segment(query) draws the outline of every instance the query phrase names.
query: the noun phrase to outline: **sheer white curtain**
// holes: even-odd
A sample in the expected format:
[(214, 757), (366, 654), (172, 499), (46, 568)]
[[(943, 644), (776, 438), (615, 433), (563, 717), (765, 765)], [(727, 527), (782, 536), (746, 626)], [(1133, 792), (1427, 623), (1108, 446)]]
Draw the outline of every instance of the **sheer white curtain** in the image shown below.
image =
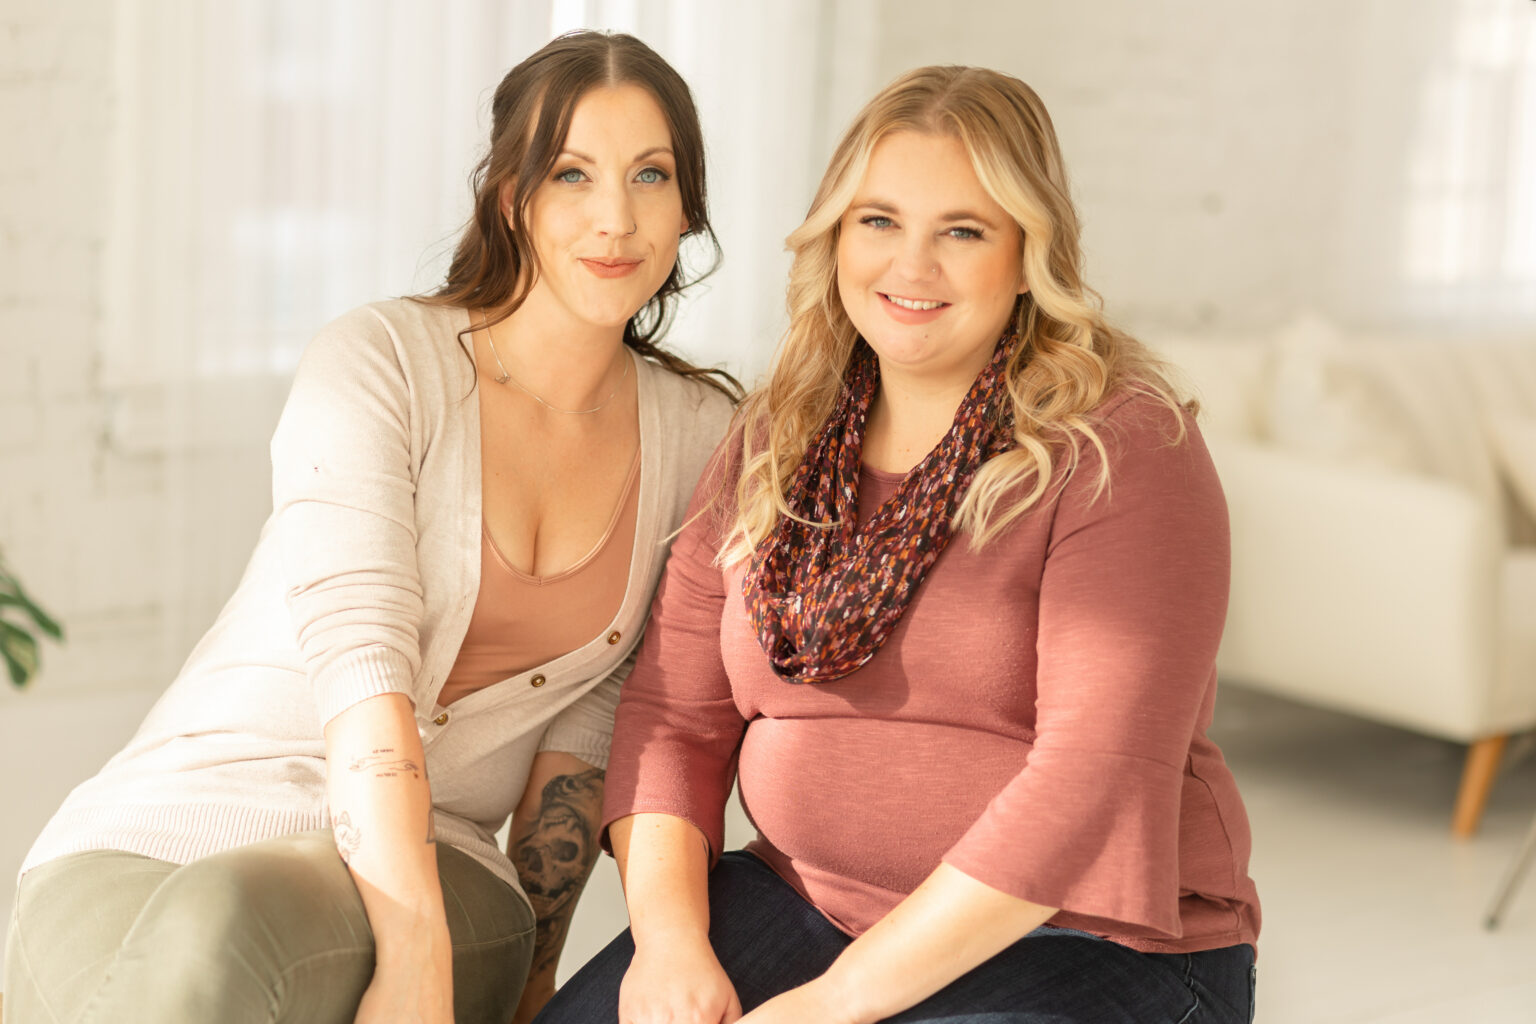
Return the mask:
[(690, 0), (451, 0), (429, 5), (399, 0), (123, 0), (119, 50), (120, 110), (111, 237), (105, 377), (120, 387), (287, 371), (318, 325), (361, 301), (427, 289), (439, 280), (454, 236), (468, 212), (467, 175), (486, 137), (489, 95), (504, 71), (554, 34), (582, 26), (638, 33), (674, 63), (693, 86), (705, 121), (716, 228), (727, 248), (727, 263), (679, 324), (678, 339), (701, 357), (749, 370), (762, 365), (779, 322), (783, 276), (782, 239), (802, 215), (835, 133), (867, 91), (868, 54), (833, 38), (853, 7), (812, 0), (736, 5)]
[(1404, 259), (1405, 301), (1419, 315), (1437, 318), (1473, 315), (1495, 326), (1536, 326), (1536, 6), (1487, 0), (1459, 0), (1439, 53), (1431, 61), (1419, 95), (1419, 113), (1409, 165)]
[(1348, 177), (1341, 205), (1337, 306), (1360, 320), (1452, 334), (1529, 336), (1536, 325), (1536, 4), (1483, 0), (1420, 0), (1412, 5), (1372, 0), (1360, 24), (1359, 85), (1350, 135), (1339, 140)]
[(548, 4), (449, 0), (431, 5), (392, 0), (127, 0), (120, 25), (120, 126), (110, 268), (111, 334), (104, 368), (110, 381), (129, 385), (290, 370), (302, 344), (323, 321), (365, 300), (424, 289), (439, 277), (444, 246), (469, 210), (464, 182), (482, 141), (488, 94), (507, 67), (546, 40), (549, 26)]
[(671, 339), (687, 356), (752, 377), (765, 366), (783, 322), (784, 236), (802, 216), (836, 131), (869, 90), (870, 55), (852, 26), (873, 9), (873, 1), (790, 0), (744, 6), (692, 0), (263, 0), (118, 0), (117, 115), (101, 378), (112, 399), (108, 441), (118, 449), (164, 462), (164, 575), (145, 588), (167, 606), (167, 652), (185, 652), (232, 587), (268, 508), (265, 445), (298, 353), (321, 324), (363, 301), (427, 290), (438, 282), (470, 204), (466, 179), (485, 141), (490, 94), (507, 69), (554, 35), (579, 26), (634, 31), (674, 63), (695, 91), (704, 118), (714, 223), (726, 252), (725, 264), (685, 303)]

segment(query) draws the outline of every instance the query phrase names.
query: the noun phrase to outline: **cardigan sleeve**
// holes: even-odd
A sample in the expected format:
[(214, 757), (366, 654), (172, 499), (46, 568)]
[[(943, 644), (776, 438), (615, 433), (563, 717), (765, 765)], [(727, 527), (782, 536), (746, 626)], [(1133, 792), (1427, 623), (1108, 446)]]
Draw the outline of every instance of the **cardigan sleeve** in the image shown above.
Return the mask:
[(1035, 740), (1022, 771), (1004, 787), (943, 860), (998, 890), (1075, 915), (1113, 930), (1179, 936), (1180, 803), (1191, 742), (1215, 681), (1215, 658), (1225, 616), (1229, 578), (1229, 538), (1225, 503), (1216, 473), (1193, 422), (1186, 417), (1187, 436), (1176, 444), (1173, 412), (1151, 398), (1133, 396), (1109, 411), (1097, 426), (1109, 452), (1109, 489), (1094, 497), (1101, 463), (1091, 446), (1064, 485), (1056, 508), (1039, 589)]
[(373, 311), (364, 307), (331, 324), (306, 348), (272, 442), (274, 522), (281, 554), (287, 604), (322, 724), (358, 701), (384, 693), (409, 693), (421, 663), (418, 629), (423, 613), (423, 592), (416, 561), (415, 478), (411, 435), (412, 395), (393, 334)]
[(675, 542), (654, 602), (636, 666), (624, 686), (616, 716), (612, 754), (606, 779), (602, 842), (608, 849), (607, 827), (616, 819), (635, 813), (659, 812), (683, 818), (699, 828), (708, 841), (713, 863), (724, 843), (724, 808), (734, 781), (737, 751), (746, 725), (734, 701), (721, 652), (720, 634), (726, 587), (721, 569), (713, 561), (720, 542), (713, 500), (730, 474), (725, 468), (728, 452), (739, 440), (733, 431), (714, 456), (696, 488), (683, 529)]

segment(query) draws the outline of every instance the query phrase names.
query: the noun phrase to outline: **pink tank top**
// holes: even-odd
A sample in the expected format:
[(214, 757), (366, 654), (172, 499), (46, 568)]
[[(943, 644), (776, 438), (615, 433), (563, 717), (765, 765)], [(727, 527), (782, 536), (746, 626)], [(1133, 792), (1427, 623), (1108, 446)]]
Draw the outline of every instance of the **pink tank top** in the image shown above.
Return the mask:
[(601, 634), (617, 615), (627, 588), (638, 507), (640, 456), (637, 451), (616, 508), (604, 534), (591, 551), (569, 568), (547, 577), (534, 577), (513, 567), (496, 547), (486, 526), (482, 523), (481, 580), (476, 603), (463, 644), (437, 701), (443, 707), (467, 695), (578, 649)]

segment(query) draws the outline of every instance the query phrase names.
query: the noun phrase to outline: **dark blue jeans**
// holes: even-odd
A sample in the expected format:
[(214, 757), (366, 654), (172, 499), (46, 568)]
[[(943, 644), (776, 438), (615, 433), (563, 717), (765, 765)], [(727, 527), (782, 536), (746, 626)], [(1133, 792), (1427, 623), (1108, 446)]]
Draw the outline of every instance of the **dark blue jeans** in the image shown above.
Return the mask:
[[(1046, 926), (1038, 929), (922, 1002), (887, 1021), (910, 1024), (1249, 1024), (1253, 1016), (1253, 950), (1248, 944), (1189, 954), (1145, 954), (1084, 933)], [(746, 1012), (786, 990), (820, 976), (851, 941), (756, 857), (740, 852), (724, 854), (710, 878), (711, 943)], [(627, 930), (582, 968), (557, 994), (537, 1019), (536, 1024), (613, 1024), (617, 1019), (619, 985), (635, 950)]]

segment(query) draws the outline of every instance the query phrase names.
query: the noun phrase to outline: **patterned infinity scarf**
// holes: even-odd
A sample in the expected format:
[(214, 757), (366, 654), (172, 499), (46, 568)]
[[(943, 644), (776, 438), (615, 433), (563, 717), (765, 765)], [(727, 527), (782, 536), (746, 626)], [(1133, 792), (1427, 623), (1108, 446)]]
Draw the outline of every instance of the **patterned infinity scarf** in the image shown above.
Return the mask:
[(786, 497), (790, 508), (802, 519), (834, 526), (809, 526), (785, 515), (754, 550), (742, 589), (756, 634), (776, 673), (791, 683), (830, 682), (848, 675), (870, 660), (898, 623), (917, 587), (950, 540), (952, 516), (981, 464), (1012, 446), (1012, 418), (1003, 376), (1016, 339), (1010, 332), (1000, 340), (989, 364), (978, 376), (957, 411), (952, 428), (928, 456), (906, 476), (895, 495), (856, 531), (862, 446), (868, 411), (880, 381), (875, 353), (862, 340), (856, 345), (842, 396), (796, 470)]

